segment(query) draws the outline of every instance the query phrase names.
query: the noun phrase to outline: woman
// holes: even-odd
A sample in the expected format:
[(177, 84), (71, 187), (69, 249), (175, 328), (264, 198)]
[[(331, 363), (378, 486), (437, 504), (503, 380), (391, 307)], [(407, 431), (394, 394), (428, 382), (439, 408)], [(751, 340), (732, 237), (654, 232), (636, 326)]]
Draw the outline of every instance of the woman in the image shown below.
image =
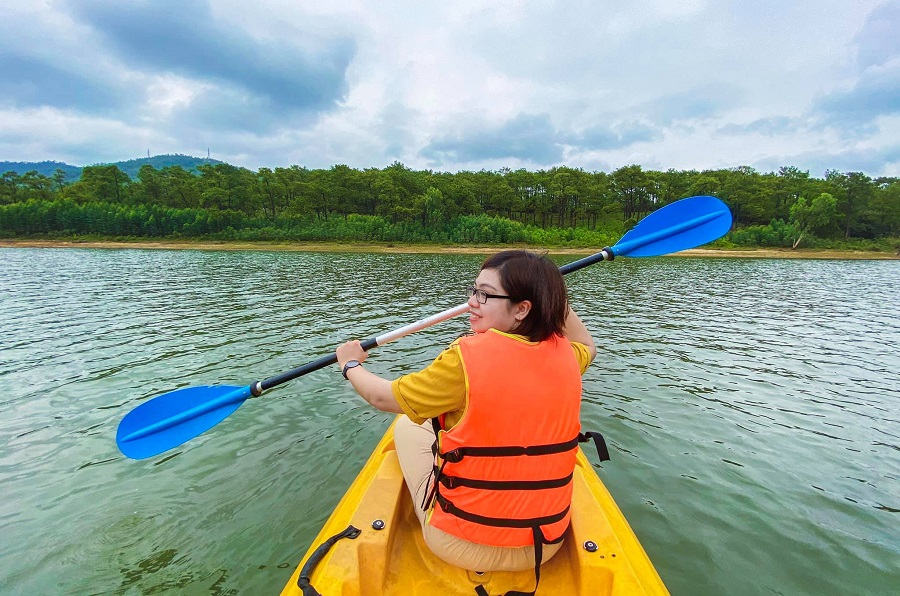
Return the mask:
[(568, 305), (565, 282), (557, 267), (548, 258), (525, 251), (513, 250), (498, 253), (485, 261), (473, 286), (468, 288), (469, 322), (474, 335), (458, 339), (423, 370), (389, 381), (359, 366), (368, 357), (358, 341), (349, 341), (336, 350), (339, 366), (356, 391), (371, 404), (382, 411), (404, 413), (395, 426), (395, 442), (403, 473), (429, 548), (445, 562), (474, 571), (524, 570), (534, 567), (539, 578), (538, 563), (549, 559), (558, 551), (569, 520), (574, 464), (580, 425), (581, 376), (596, 354), (594, 343), (584, 324)]

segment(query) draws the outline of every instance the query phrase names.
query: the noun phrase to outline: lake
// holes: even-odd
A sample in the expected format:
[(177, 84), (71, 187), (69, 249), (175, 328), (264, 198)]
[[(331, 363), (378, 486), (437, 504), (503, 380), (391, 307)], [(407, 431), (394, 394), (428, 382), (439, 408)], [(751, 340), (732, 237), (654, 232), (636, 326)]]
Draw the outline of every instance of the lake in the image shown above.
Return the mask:
[[(328, 354), (345, 339), (372, 337), (461, 303), (484, 255), (456, 255), (0, 248), (0, 487), (0, 592), (14, 594), (257, 594), (278, 593), (393, 417), (370, 408), (331, 367), (295, 380), (247, 402), (220, 425), (176, 449), (145, 461), (128, 460), (116, 449), (115, 430), (123, 415), (146, 400), (177, 388), (210, 384), (246, 385)], [(613, 458), (601, 466), (588, 448), (589, 456), (673, 594), (895, 594), (900, 570), (900, 261), (664, 258), (604, 262), (567, 276), (572, 303), (594, 334), (601, 351), (584, 378), (583, 427), (605, 433)], [(366, 367), (390, 377), (420, 369), (468, 327), (463, 316), (373, 350)]]

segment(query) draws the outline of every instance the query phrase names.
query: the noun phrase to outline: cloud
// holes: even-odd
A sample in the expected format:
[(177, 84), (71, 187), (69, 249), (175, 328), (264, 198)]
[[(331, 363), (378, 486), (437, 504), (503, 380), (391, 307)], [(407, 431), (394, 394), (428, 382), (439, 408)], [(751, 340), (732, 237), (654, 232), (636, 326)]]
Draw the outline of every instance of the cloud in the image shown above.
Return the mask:
[(36, 56), (24, 55), (7, 50), (0, 54), (0, 72), (4, 73), (0, 80), (0, 103), (9, 106), (32, 107), (47, 105), (96, 112), (109, 111), (126, 103), (135, 96), (122, 86), (97, 77), (97, 73), (82, 72), (81, 65), (72, 63), (66, 64), (52, 64)]
[[(47, 11), (38, 6), (16, 6), (10, 18), (0, 23), (0, 107), (35, 108), (50, 107), (91, 116), (116, 117), (129, 126), (151, 125), (177, 136), (180, 130), (214, 129), (220, 134), (227, 130), (252, 131), (262, 135), (284, 126), (303, 126), (338, 105), (348, 92), (347, 71), (357, 49), (348, 36), (307, 34), (296, 30), (279, 38), (254, 37), (243, 27), (216, 17), (208, 0), (113, 2), (109, 0), (71, 0), (60, 5), (67, 11)], [(317, 21), (311, 18), (304, 23), (312, 27)]]
[(560, 136), (547, 114), (531, 114), (522, 113), (498, 125), (472, 124), (463, 134), (447, 134), (434, 139), (421, 151), (421, 155), (437, 163), (445, 161), (460, 163), (469, 163), (487, 160), (512, 158), (539, 164), (559, 162), (564, 155)]
[(420, 153), (435, 164), (446, 163), (463, 164), (482, 161), (506, 160), (521, 163), (544, 164), (559, 164), (566, 157), (585, 152), (626, 148), (637, 143), (658, 140), (663, 136), (660, 128), (648, 123), (631, 121), (615, 123), (611, 125), (595, 125), (581, 131), (568, 131), (554, 126), (548, 114), (519, 114), (499, 124), (492, 125), (482, 122), (469, 124), (463, 133), (449, 133), (432, 140)]
[(143, 92), (142, 86), (129, 79), (122, 69), (109, 69), (109, 61), (97, 47), (91, 31), (81, 28), (69, 19), (26, 3), (9, 6), (0, 23), (0, 106), (28, 109), (49, 106), (91, 114), (116, 112), (122, 118), (124, 108), (133, 105)]
[(758, 134), (765, 136), (778, 136), (803, 130), (805, 126), (802, 119), (786, 117), (787, 116), (772, 116), (754, 120), (748, 123), (731, 123), (721, 126), (718, 130), (721, 134), (730, 135)]
[(865, 23), (854, 39), (857, 46), (857, 64), (861, 71), (871, 66), (880, 66), (900, 56), (900, 2), (892, 1), (876, 7), (869, 15)]
[(638, 107), (638, 111), (644, 112), (653, 121), (668, 125), (679, 122), (717, 117), (740, 102), (741, 91), (736, 87), (726, 83), (697, 86), (689, 90), (681, 92), (669, 93)]
[[(158, 99), (151, 94), (160, 79), (177, 79), (192, 90), (168, 108), (160, 126), (211, 126), (263, 132), (298, 117), (308, 119), (333, 108), (345, 98), (349, 87), (345, 76), (357, 48), (348, 37), (323, 38), (312, 34), (269, 38), (255, 37), (240, 27), (217, 18), (208, 0), (163, 0), (128, 2), (101, 0), (71, 0), (64, 4), (73, 23), (85, 31), (82, 55), (100, 55), (105, 66), (83, 77), (72, 73), (61, 56), (51, 64), (31, 58), (18, 58), (20, 71), (33, 85), (15, 90), (15, 97), (32, 105), (50, 105), (92, 113), (115, 106), (131, 109), (139, 117), (156, 117), (160, 114), (147, 112)], [(123, 91), (123, 78), (128, 80), (128, 93)]]
[(504, 0), (493, 2), (427, 3), (399, 0), (390, 7), (353, 0), (260, 0), (250, 3), (233, 0), (55, 0), (16, 2), (4, 2), (0, 33), (0, 159), (63, 159), (80, 164), (128, 158), (152, 152), (207, 153), (241, 166), (382, 167), (396, 160), (411, 167), (447, 170), (511, 167), (547, 168), (559, 165), (608, 170), (635, 163), (651, 169), (729, 167), (771, 162), (813, 169), (790, 159), (807, 159), (818, 168), (819, 155), (852, 165), (854, 151), (871, 150), (873, 174), (900, 174), (889, 148), (900, 133), (898, 54), (900, 2), (879, 0), (827, 3), (799, 0), (787, 4), (656, 0), (570, 5)]
[(44, 161), (50, 153), (55, 159), (74, 165), (119, 161), (123, 155), (139, 156), (150, 147), (172, 146), (176, 141), (152, 127), (140, 126), (115, 118), (65, 111), (46, 106), (26, 109), (0, 109), (0, 155), (22, 155), (25, 161)]
[(780, 166), (802, 164), (802, 169), (809, 171), (812, 176), (819, 177), (824, 177), (826, 170), (835, 170), (845, 172), (865, 172), (870, 173), (882, 171), (887, 163), (895, 168), (900, 167), (900, 144), (896, 143), (882, 147), (856, 147), (844, 150), (817, 149), (785, 155), (767, 157), (756, 162), (754, 166), (761, 171), (776, 171)]
[(822, 126), (841, 129), (849, 136), (871, 135), (878, 130), (876, 118), (900, 113), (900, 2), (891, 2), (876, 7), (868, 16), (863, 26), (854, 38), (857, 50), (856, 66), (859, 70), (857, 77), (849, 84), (822, 95), (815, 100), (812, 109), (813, 113), (820, 115)]
[(850, 135), (869, 134), (877, 130), (873, 121), (880, 116), (892, 115), (900, 113), (900, 56), (887, 64), (868, 67), (850, 89), (835, 91), (818, 99), (813, 106), (814, 113), (821, 114), (825, 126), (838, 127)]
[(212, 12), (209, 0), (147, 0), (123, 3), (116, 0), (73, 0), (68, 3), (71, 16), (95, 30), (125, 67), (152, 73), (166, 73), (221, 86), (231, 98), (238, 93), (244, 95), (247, 104), (289, 113), (329, 109), (347, 93), (346, 70), (355, 52), (354, 44), (349, 39), (313, 40), (312, 49), (305, 48), (289, 39), (259, 39), (232, 25), (217, 20)]
[(581, 150), (601, 150), (620, 149), (641, 142), (650, 142), (662, 139), (663, 135), (659, 126), (642, 122), (625, 122), (612, 125), (600, 125), (592, 126), (581, 133), (571, 136), (571, 144)]

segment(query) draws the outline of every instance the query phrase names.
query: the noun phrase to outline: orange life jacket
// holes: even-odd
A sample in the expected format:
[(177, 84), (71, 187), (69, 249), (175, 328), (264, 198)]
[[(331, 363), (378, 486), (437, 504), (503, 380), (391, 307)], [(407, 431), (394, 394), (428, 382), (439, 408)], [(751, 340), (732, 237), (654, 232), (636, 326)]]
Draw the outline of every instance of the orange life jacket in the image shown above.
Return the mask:
[(581, 374), (569, 340), (556, 336), (541, 343), (526, 343), (491, 329), (485, 333), (460, 339), (459, 346), (467, 382), (467, 408), (461, 420), (451, 430), (443, 430), (442, 421), (436, 422), (435, 479), (431, 497), (436, 500), (428, 521), (431, 525), (460, 538), (480, 544), (504, 547), (540, 546), (535, 542), (552, 543), (560, 540), (569, 523), (573, 488), (572, 481), (579, 440), (587, 440), (580, 432)]

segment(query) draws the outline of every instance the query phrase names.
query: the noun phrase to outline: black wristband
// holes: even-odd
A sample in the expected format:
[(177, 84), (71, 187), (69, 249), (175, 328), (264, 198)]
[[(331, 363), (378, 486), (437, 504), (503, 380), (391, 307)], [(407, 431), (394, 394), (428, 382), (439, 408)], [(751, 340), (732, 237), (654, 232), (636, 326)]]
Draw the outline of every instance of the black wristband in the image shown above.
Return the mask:
[(349, 360), (344, 366), (342, 370), (342, 374), (344, 378), (349, 380), (347, 376), (348, 370), (357, 367), (362, 364), (357, 360)]

